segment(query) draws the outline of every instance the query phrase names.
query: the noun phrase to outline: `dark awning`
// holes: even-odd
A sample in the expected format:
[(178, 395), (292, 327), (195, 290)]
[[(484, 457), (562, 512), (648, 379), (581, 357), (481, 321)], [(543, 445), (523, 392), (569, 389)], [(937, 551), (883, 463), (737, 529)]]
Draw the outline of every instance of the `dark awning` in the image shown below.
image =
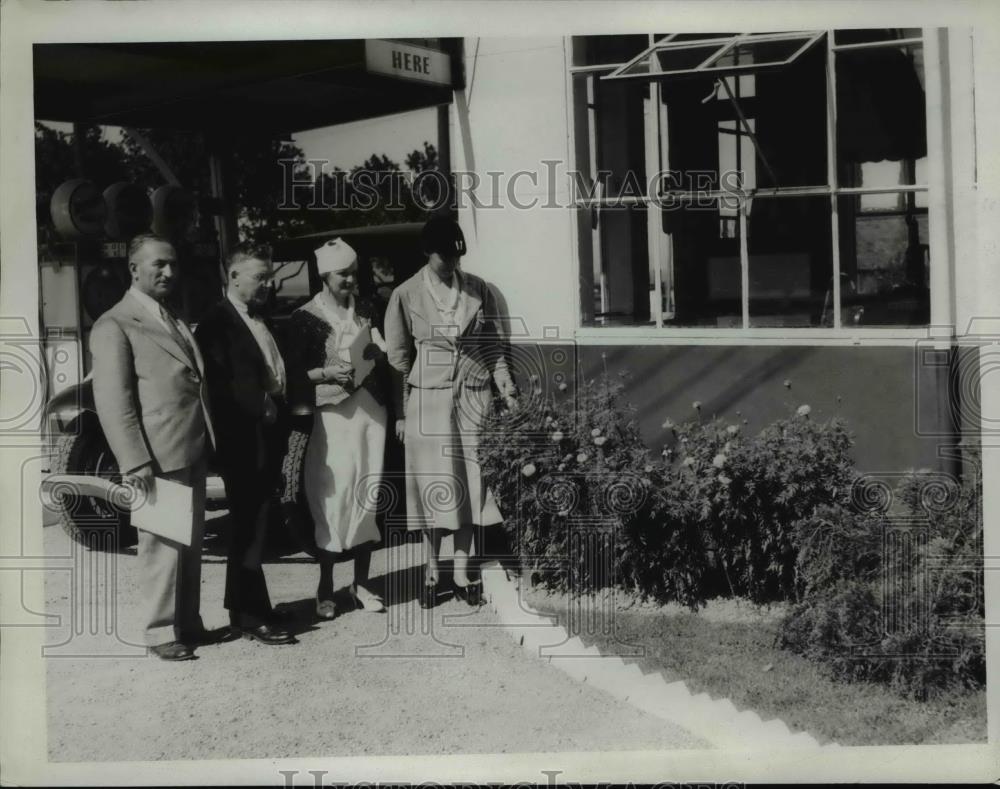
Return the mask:
[[(41, 120), (197, 131), (237, 131), (243, 128), (274, 132), (299, 131), (450, 103), (453, 86), (434, 84), (376, 73), (366, 67), (366, 40), (297, 40), (293, 41), (187, 42), (104, 44), (35, 44), (34, 49), (35, 119)], [(452, 75), (459, 73), (458, 39), (440, 39), (441, 49), (451, 54)]]

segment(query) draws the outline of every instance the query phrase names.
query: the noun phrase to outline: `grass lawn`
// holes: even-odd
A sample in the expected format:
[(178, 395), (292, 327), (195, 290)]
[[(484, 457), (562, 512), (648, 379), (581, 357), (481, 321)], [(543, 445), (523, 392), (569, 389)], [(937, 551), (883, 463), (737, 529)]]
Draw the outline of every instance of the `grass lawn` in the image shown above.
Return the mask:
[[(821, 743), (835, 741), (843, 745), (982, 743), (986, 741), (986, 692), (946, 694), (922, 703), (903, 698), (882, 686), (869, 683), (846, 683), (833, 680), (823, 666), (774, 646), (781, 609), (763, 609), (741, 601), (714, 601), (698, 614), (677, 607), (633, 604), (618, 595), (613, 624), (606, 633), (583, 631), (576, 625), (571, 633), (606, 653), (620, 654), (626, 662), (636, 662), (644, 672), (659, 671), (668, 681), (683, 680), (692, 692), (706, 692), (715, 698), (727, 697), (740, 709), (754, 709), (763, 719), (780, 718), (792, 729), (811, 732)], [(533, 589), (525, 592), (525, 600), (539, 612), (558, 616), (561, 625), (566, 626), (570, 598)], [(637, 653), (637, 647), (642, 648), (641, 657), (628, 657)]]

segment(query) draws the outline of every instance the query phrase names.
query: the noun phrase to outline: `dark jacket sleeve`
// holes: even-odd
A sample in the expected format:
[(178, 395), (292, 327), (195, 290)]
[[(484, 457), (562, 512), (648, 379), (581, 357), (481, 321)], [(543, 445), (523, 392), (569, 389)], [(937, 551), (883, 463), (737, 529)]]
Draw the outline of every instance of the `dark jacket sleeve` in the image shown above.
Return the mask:
[(258, 420), (263, 417), (266, 398), (266, 392), (261, 380), (261, 371), (248, 355), (239, 353), (235, 343), (233, 328), (220, 308), (212, 310), (198, 326), (195, 334), (206, 365), (206, 375), (213, 413), (223, 419), (233, 410), (247, 418)]
[(311, 364), (310, 339), (305, 313), (298, 310), (293, 312), (289, 320), (285, 361), (288, 383), (288, 401), (292, 415), (307, 415), (312, 413), (315, 405), (315, 385), (307, 378), (307, 371), (317, 365)]

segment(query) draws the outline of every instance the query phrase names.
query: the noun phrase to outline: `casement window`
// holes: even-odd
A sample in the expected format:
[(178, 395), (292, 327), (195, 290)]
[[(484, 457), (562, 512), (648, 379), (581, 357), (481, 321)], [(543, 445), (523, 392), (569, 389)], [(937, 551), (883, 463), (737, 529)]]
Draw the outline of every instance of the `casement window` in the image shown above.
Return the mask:
[(928, 230), (928, 146), (923, 34), (920, 28), (770, 33), (663, 34), (572, 38), (571, 81), (582, 327), (711, 328), (734, 331), (792, 327), (810, 330), (924, 327), (930, 323), (930, 266), (946, 263), (930, 260)]

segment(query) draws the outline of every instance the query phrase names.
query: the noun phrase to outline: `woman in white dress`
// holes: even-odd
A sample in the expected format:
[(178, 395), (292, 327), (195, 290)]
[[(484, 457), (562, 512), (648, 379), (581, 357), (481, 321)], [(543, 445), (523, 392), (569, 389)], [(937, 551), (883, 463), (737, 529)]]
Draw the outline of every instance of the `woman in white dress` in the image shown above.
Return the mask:
[(372, 549), (381, 541), (375, 507), (368, 492), (377, 489), (382, 474), (387, 428), (388, 379), (383, 340), (373, 322), (372, 305), (357, 297), (357, 255), (347, 243), (335, 238), (316, 250), (317, 267), (325, 287), (292, 315), (289, 340), (292, 374), (296, 380), (295, 404), (299, 413), (311, 407), (313, 423), (305, 455), (303, 473), (305, 496), (315, 529), (320, 568), (316, 607), (318, 617), (331, 620), (336, 615), (333, 575), (334, 563), (354, 558), (354, 583), (350, 591), (359, 607), (371, 611), (385, 611), (383, 601), (367, 587)]

